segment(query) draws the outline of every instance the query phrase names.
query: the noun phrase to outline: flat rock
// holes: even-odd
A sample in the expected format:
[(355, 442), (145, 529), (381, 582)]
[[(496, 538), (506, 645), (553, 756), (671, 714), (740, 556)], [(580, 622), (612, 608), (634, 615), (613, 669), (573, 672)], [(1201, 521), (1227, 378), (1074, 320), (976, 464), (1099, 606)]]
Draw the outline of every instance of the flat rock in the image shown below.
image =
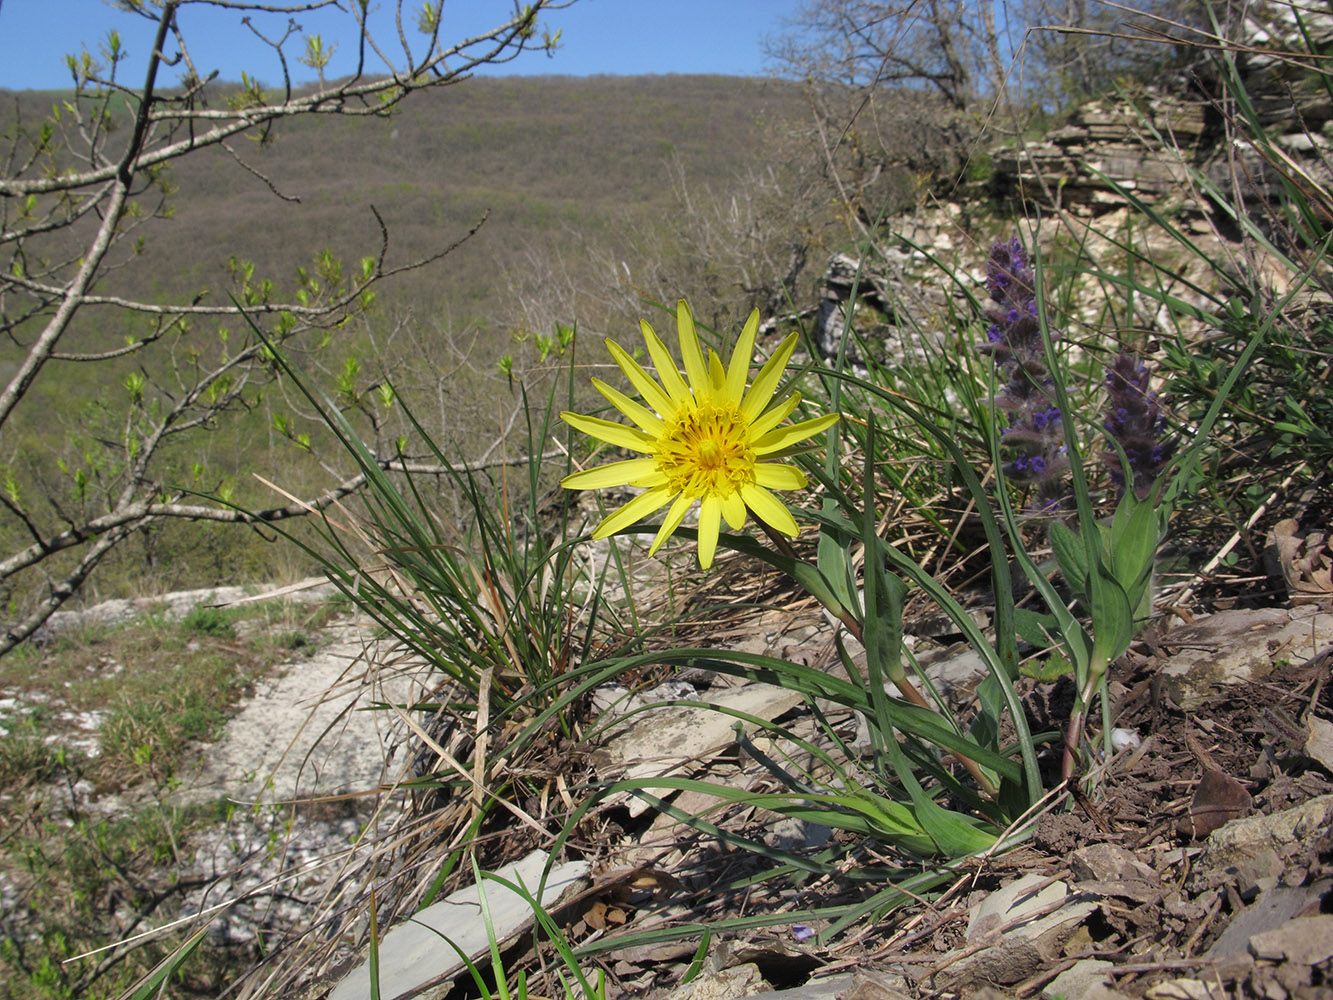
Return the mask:
[(863, 971), (853, 974), (844, 974), (813, 980), (801, 986), (783, 990), (751, 994), (748, 1000), (908, 1000), (909, 994), (894, 987), (891, 983), (896, 982), (906, 986), (900, 979), (885, 974)]
[(1294, 918), (1287, 921), (1279, 927), (1251, 936), (1248, 949), (1258, 959), (1274, 961), (1285, 961), (1305, 965), (1316, 965), (1333, 957), (1333, 914), (1320, 914), (1315, 916)]
[(1103, 997), (1107, 994), (1116, 995), (1106, 984), (1107, 974), (1114, 966), (1112, 962), (1096, 959), (1084, 959), (1062, 972), (1042, 990), (1042, 997), (1051, 1000), (1056, 997), (1081, 998)]
[(1333, 794), (1325, 794), (1276, 813), (1257, 815), (1231, 821), (1208, 836), (1203, 854), (1195, 866), (1207, 884), (1221, 884), (1226, 881), (1252, 883), (1279, 874), (1282, 869), (1282, 859), (1302, 841), (1314, 836), (1333, 822)]
[[(973, 908), (969, 916), (966, 939), (969, 944), (977, 943), (1007, 927), (1007, 933), (1032, 929), (1045, 918), (1036, 915), (1069, 896), (1069, 887), (1062, 881), (1056, 880), (1043, 885), (1046, 880), (1043, 876), (1033, 873), (1012, 882), (989, 894)], [(1032, 915), (1031, 920), (1024, 920), (1028, 915)], [(1058, 909), (1050, 917), (1060, 913)]]
[(1201, 980), (1190, 978), (1178, 978), (1151, 985), (1144, 993), (1145, 1000), (1214, 1000), (1215, 993), (1211, 985)]
[(1063, 881), (1048, 882), (1044, 876), (1033, 873), (1003, 887), (988, 896), (972, 910), (969, 920), (966, 947), (957, 961), (951, 962), (944, 956), (941, 980), (951, 984), (976, 983), (1015, 984), (1056, 960), (1061, 946), (1097, 907), (1094, 901), (1075, 897)]
[(734, 998), (749, 997), (767, 992), (768, 985), (756, 964), (748, 963), (704, 974), (671, 992), (665, 1000), (734, 1000)]
[[(604, 738), (604, 746), (592, 758), (600, 778), (645, 779), (687, 773), (697, 764), (708, 764), (718, 752), (735, 743), (737, 718), (723, 712), (689, 706), (665, 705), (659, 708), (652, 708), (615, 725)], [(766, 684), (751, 683), (735, 687), (709, 691), (699, 697), (716, 706), (737, 711), (769, 721), (804, 702), (801, 694)], [(625, 801), (632, 816), (642, 815), (649, 807), (647, 803), (634, 797), (620, 796), (607, 801)], [(653, 791), (650, 780), (643, 785), (647, 791)], [(747, 732), (755, 727), (746, 724)]]
[(1333, 724), (1312, 714), (1307, 717), (1308, 734), (1304, 748), (1304, 753), (1320, 764), (1326, 771), (1333, 774)]
[(1311, 906), (1317, 907), (1323, 895), (1333, 888), (1333, 882), (1325, 879), (1312, 884), (1294, 887), (1278, 886), (1262, 893), (1253, 903), (1234, 915), (1223, 931), (1205, 953), (1205, 957), (1217, 958), (1246, 954), (1252, 937), (1278, 928)]
[(386, 772), (386, 741), (391, 731), (401, 730), (400, 721), (393, 711), (358, 711), (372, 702), (411, 705), (416, 699), (414, 685), (407, 670), (373, 671), (367, 664), (375, 661), (368, 628), (344, 623), (331, 629), (332, 641), (309, 660), (289, 665), (283, 674), (267, 677), (256, 686), (255, 694), (228, 723), (222, 738), (208, 749), (195, 770), (181, 768), (182, 784), (173, 801), (188, 803), (226, 797), (241, 801), (285, 801), (371, 789), (396, 776)]
[(1080, 890), (1103, 896), (1114, 896), (1144, 902), (1162, 897), (1161, 877), (1152, 867), (1141, 861), (1130, 851), (1118, 845), (1100, 842), (1076, 850), (1070, 858), (1070, 866)]
[(1302, 663), (1315, 655), (1319, 650), (1333, 642), (1333, 616), (1314, 605), (1291, 608), (1240, 609), (1220, 612), (1168, 632), (1160, 644), (1173, 652), (1158, 673), (1155, 683), (1159, 692), (1167, 695), (1184, 711), (1193, 711), (1225, 685), (1249, 682), (1264, 677), (1282, 662)]
[(327, 577), (309, 577), (285, 587), (261, 590), (252, 587), (232, 586), (178, 591), (151, 597), (112, 599), (82, 610), (63, 610), (54, 612), (45, 627), (55, 634), (87, 624), (115, 625), (151, 614), (158, 614), (170, 619), (183, 618), (197, 607), (225, 607), (265, 600), (318, 601), (338, 593)]
[[(492, 937), (502, 945), (528, 930), (536, 920), (529, 902), (497, 882), (484, 879), (480, 892), (476, 884), (457, 891), (444, 900), (421, 910), (383, 935), (378, 950), (380, 997), (390, 998), (440, 986), (448, 993), (448, 981), (466, 967), (453, 946), (475, 962), (489, 952)], [(576, 861), (554, 867), (539, 900), (548, 911), (570, 890), (581, 885), (590, 868), (586, 861)], [(522, 884), (534, 897), (549, 855), (539, 849), (517, 862), (502, 867), (494, 874), (512, 883)], [(328, 1000), (370, 1000), (370, 969), (367, 961), (353, 970), (328, 994)], [(492, 926), (483, 919), (479, 893), (484, 892)]]

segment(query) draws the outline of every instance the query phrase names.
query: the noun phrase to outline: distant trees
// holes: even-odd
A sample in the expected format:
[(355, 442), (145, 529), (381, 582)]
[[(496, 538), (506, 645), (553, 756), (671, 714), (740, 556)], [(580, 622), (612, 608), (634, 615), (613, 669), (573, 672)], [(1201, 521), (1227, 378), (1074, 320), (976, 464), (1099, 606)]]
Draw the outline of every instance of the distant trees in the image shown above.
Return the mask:
[(1035, 107), (1054, 109), (1108, 88), (1119, 74), (1141, 70), (1170, 51), (1136, 25), (1142, 20), (1158, 31), (1173, 18), (1199, 15), (1192, 0), (1136, 0), (1114, 4), (1074, 0), (899, 0), (805, 0), (786, 34), (770, 43), (769, 53), (780, 74), (806, 80), (829, 170), (844, 199), (872, 214), (880, 208), (890, 170), (933, 181), (952, 180), (977, 150), (979, 137), (999, 129), (1012, 135), (1021, 132), (1026, 113)]
[(910, 171), (936, 171), (948, 160), (950, 167), (973, 133), (971, 114), (988, 83), (995, 81), (994, 65), (1000, 60), (990, 4), (967, 0), (808, 0), (800, 9), (789, 32), (770, 45), (770, 54), (781, 73), (807, 82), (822, 142), (829, 156), (836, 157), (846, 181), (861, 188), (873, 183), (884, 163), (857, 164), (869, 152)]
[[(325, 80), (332, 49), (316, 35), (302, 35), (291, 17), (272, 39), (260, 34), (258, 18), (336, 6), (329, 2), (226, 4), (272, 49), (282, 82), (270, 89), (243, 73), (240, 86), (222, 91), (207, 67), (196, 65), (187, 42), (188, 8), (203, 0), (122, 0), (120, 6), (155, 24), (147, 72), (141, 84), (122, 80), (126, 51), (118, 34), (110, 34), (98, 58), (87, 52), (69, 58), (73, 93), (57, 98), (48, 115), (7, 125), (0, 189), (0, 539), (0, 591), (9, 608), (0, 630), (0, 656), (34, 633), (118, 546), (138, 533), (172, 520), (244, 525), (302, 516), (358, 489), (360, 478), (254, 515), (234, 509), (206, 461), (208, 439), (245, 419), (277, 375), (269, 349), (253, 334), (241, 312), (261, 325), (270, 341), (292, 351), (318, 351), (351, 316), (370, 308), (382, 278), (436, 261), (453, 249), (447, 240), (426, 258), (392, 264), (385, 231), (379, 248), (351, 266), (321, 251), (285, 291), (241, 258), (229, 262), (230, 285), (179, 297), (153, 290), (160, 275), (146, 274), (142, 252), (156, 225), (172, 217), (171, 164), (209, 149), (219, 151), (277, 198), (291, 198), (266, 177), (253, 151), (272, 139), (275, 124), (312, 115), (385, 116), (415, 91), (451, 85), (482, 64), (504, 62), (555, 43), (539, 26), (539, 14), (573, 0), (518, 2), (507, 20), (461, 43), (442, 37), (442, 0), (431, 0), (412, 11), (399, 2), (393, 39), (372, 38), (364, 0), (335, 5), (357, 21), (357, 70), (347, 80)], [(352, 385), (357, 372), (343, 372), (358, 407), (391, 407), (392, 393), (381, 386), (372, 395)], [(292, 57), (317, 71), (319, 84), (299, 91), (289, 75)], [(49, 455), (49, 440), (32, 429), (66, 426), (65, 447)], [(299, 447), (309, 447), (291, 427), (277, 427)], [(380, 461), (387, 468), (406, 459), (389, 451)], [(222, 503), (190, 495), (222, 492)]]

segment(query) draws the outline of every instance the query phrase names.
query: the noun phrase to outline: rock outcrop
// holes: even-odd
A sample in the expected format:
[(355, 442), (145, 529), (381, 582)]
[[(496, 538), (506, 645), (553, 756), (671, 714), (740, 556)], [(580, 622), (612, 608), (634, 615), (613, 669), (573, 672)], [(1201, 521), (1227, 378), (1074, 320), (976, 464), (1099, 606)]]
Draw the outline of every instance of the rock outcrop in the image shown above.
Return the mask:
[[(988, 211), (962, 200), (939, 202), (888, 220), (879, 233), (872, 265), (842, 253), (832, 258), (823, 277), (821, 302), (809, 317), (818, 349), (827, 360), (837, 357), (854, 285), (857, 333), (881, 363), (892, 365), (916, 349), (938, 350), (947, 343), (953, 313), (969, 314), (968, 289), (979, 292), (987, 242), (997, 234), (975, 218), (1007, 214), (997, 206), (1012, 204), (1019, 216), (1072, 225), (1084, 255), (1123, 254), (1117, 242), (1133, 225), (1135, 247), (1149, 259), (1162, 262), (1163, 291), (1208, 312), (1219, 275), (1243, 289), (1261, 283), (1281, 295), (1292, 275), (1262, 254), (1246, 264), (1255, 270), (1250, 279), (1207, 267), (1205, 259), (1185, 254), (1168, 232), (1134, 224), (1139, 202), (1162, 212), (1212, 260), (1227, 261), (1243, 232), (1232, 217), (1239, 211), (1279, 246), (1286, 240), (1281, 199), (1292, 185), (1304, 192), (1316, 214), (1333, 220), (1333, 100), (1300, 51), (1324, 58), (1333, 50), (1333, 15), (1304, 10), (1299, 26), (1289, 5), (1258, 3), (1238, 30), (1233, 70), (1219, 66), (1215, 52), (1153, 84), (1136, 86), (1085, 104), (1040, 139), (1002, 146), (990, 151), (992, 208)], [(1136, 303), (1135, 325), (1145, 329), (1175, 329), (1160, 303)], [(1101, 295), (1075, 296), (1085, 313), (1061, 318), (1063, 324), (1096, 323)], [(1315, 281), (1293, 309), (1327, 309), (1333, 301)], [(956, 281), (940, 281), (940, 264), (955, 269)], [(1235, 97), (1239, 80), (1253, 114)], [(847, 358), (855, 365), (865, 361), (850, 345)]]

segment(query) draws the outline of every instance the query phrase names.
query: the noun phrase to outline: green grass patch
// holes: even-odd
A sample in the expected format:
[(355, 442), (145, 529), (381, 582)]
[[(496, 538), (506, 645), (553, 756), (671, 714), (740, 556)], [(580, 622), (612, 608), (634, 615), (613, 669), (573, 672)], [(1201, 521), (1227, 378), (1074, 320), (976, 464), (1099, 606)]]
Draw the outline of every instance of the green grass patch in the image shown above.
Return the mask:
[[(101, 1000), (116, 997), (167, 955), (181, 937), (170, 933), (108, 964), (102, 955), (74, 962), (67, 960), (167, 918), (186, 890), (185, 873), (192, 869), (190, 837), (228, 819), (232, 806), (224, 801), (180, 806), (167, 804), (176, 778), (196, 747), (219, 738), (236, 704), (255, 682), (293, 657), (319, 646), (323, 627), (346, 612), (344, 600), (304, 604), (267, 601), (222, 608), (199, 605), (177, 620), (158, 612), (121, 624), (91, 622), (55, 635), (43, 645), (28, 644), (0, 662), (0, 689), (15, 702), (0, 721), (10, 732), (0, 742), (0, 784), (9, 794), (0, 804), (0, 875), (13, 889), (19, 902), (0, 918), (0, 999)], [(214, 997), (254, 956), (202, 947), (171, 985), (172, 997)], [(100, 814), (93, 799), (111, 793), (132, 804), (125, 816)]]

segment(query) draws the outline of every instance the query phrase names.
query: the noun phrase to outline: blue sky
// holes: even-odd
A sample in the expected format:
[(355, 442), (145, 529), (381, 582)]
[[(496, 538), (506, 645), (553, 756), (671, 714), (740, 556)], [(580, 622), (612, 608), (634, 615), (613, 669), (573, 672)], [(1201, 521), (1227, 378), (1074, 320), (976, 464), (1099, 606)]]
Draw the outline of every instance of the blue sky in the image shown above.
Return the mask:
[[(496, 72), (528, 74), (619, 74), (708, 73), (755, 75), (764, 73), (763, 38), (779, 33), (801, 0), (578, 0), (568, 9), (549, 12), (544, 23), (552, 30), (562, 29), (561, 48), (553, 57), (530, 53)], [(146, 19), (117, 10), (102, 0), (0, 0), (0, 89), (55, 89), (71, 85), (64, 57), (86, 46), (94, 55), (114, 27), (131, 56), (120, 79), (140, 82), (155, 26)], [(270, 85), (280, 79), (275, 58), (241, 24), (239, 14), (202, 5), (186, 7), (178, 17), (199, 71), (218, 70), (224, 79), (238, 79), (242, 70)], [(502, 21), (513, 8), (512, 0), (445, 0), (445, 38), (460, 38)], [(306, 34), (319, 33), (325, 42), (340, 41), (329, 75), (347, 73), (352, 65), (351, 17), (339, 10), (295, 15)], [(372, 0), (372, 10), (378, 8), (385, 43), (396, 42), (391, 19), (396, 0)], [(313, 77), (312, 72), (294, 62), (304, 47), (299, 42), (288, 47), (289, 63), (300, 81)], [(254, 16), (254, 25), (267, 33), (280, 33), (288, 19)], [(420, 7), (420, 0), (406, 0), (403, 6), (408, 15)]]

